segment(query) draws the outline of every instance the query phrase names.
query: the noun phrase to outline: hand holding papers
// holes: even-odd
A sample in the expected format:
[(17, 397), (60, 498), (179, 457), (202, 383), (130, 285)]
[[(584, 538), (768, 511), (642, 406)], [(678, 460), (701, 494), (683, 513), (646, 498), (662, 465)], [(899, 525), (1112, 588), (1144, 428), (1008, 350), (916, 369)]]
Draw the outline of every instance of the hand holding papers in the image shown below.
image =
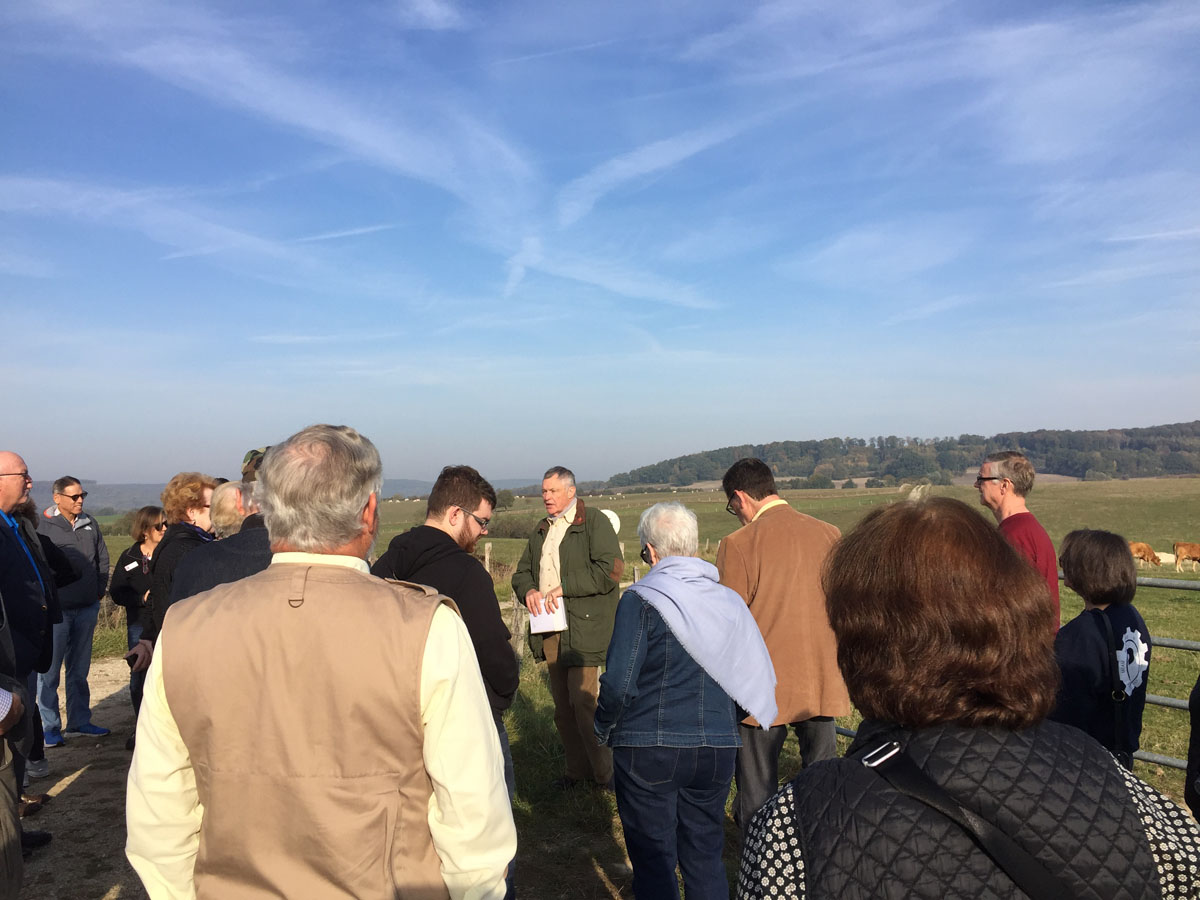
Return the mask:
[(548, 604), (543, 606), (543, 612), (530, 614), (530, 624), (531, 632), (536, 634), (560, 632), (567, 629), (567, 621), (565, 607), (560, 602), (553, 611), (549, 610)]

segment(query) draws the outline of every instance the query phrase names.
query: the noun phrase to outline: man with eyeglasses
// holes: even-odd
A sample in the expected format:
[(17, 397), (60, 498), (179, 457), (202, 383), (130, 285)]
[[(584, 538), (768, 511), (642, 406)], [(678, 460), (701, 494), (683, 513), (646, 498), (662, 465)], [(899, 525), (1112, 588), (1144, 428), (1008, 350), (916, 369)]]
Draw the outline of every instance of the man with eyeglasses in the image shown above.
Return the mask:
[(743, 526), (725, 538), (718, 547), (717, 566), (721, 583), (742, 596), (759, 627), (775, 668), (777, 715), (772, 723), (760, 723), (750, 715), (739, 724), (741, 742), (735, 765), (737, 791), (733, 806), (734, 821), (744, 833), (754, 815), (778, 790), (778, 760), (790, 727), (796, 733), (803, 767), (837, 756), (834, 717), (850, 714), (849, 696), (837, 664), (837, 645), (827, 614), (820, 574), (826, 557), (841, 533), (835, 526), (794, 510), (778, 494), (772, 471), (761, 459), (745, 458), (736, 461), (723, 476), (722, 487), (728, 499), (727, 509)]
[(990, 509), (999, 525), (999, 530), (1011, 546), (1021, 553), (1045, 579), (1055, 608), (1055, 632), (1059, 622), (1059, 582), (1055, 548), (1044, 528), (1028, 510), (1025, 498), (1032, 489), (1035, 477), (1034, 467), (1025, 456), (1017, 451), (1002, 451), (988, 455), (981, 465), (974, 485), (979, 492), (981, 504)]
[[(64, 745), (64, 733), (100, 737), (110, 734), (109, 729), (91, 723), (89, 677), (93, 635), (98, 618), (100, 601), (106, 592), (109, 575), (109, 555), (98, 523), (82, 510), (87, 495), (78, 478), (64, 475), (52, 484), (54, 505), (44, 510), (37, 529), (56, 544), (70, 560), (78, 580), (58, 590), (64, 621), (54, 626), (53, 651), (50, 667), (38, 678), (38, 705), (42, 720), (46, 748)], [(58, 690), (60, 672), (65, 663), (67, 723), (64, 730), (60, 716)]]
[[(515, 788), (511, 751), (502, 713), (512, 704), (518, 685), (518, 661), (509, 641), (511, 636), (501, 616), (491, 577), (480, 561), (472, 555), (481, 537), (486, 535), (496, 501), (495, 489), (473, 467), (463, 465), (443, 467), (429, 495), (425, 523), (395, 537), (371, 569), (374, 576), (427, 585), (455, 601), (473, 644), (500, 741), (510, 804)], [(508, 880), (510, 898), (513, 871), (510, 865)]]
[[(26, 463), (17, 453), (0, 450), (0, 593), (3, 597), (6, 624), (13, 648), (12, 672), (2, 667), (3, 674), (14, 675), (21, 685), (36, 685), (34, 673), (49, 666), (52, 654), (52, 628), (57, 608), (53, 600), (53, 573), (42, 562), (41, 548), (34, 545), (36, 534), (23, 529), (17, 517), (17, 510), (28, 499), (32, 483)], [(15, 727), (5, 735), (12, 743), (23, 733), (26, 737), (16, 750), (11, 771), (15, 777), (15, 796), (20, 797), (28, 757), (32, 751), (35, 732), (32, 720), (33, 699), (28, 690), (17, 690), (13, 696), (22, 695), (26, 721), (22, 727)], [(22, 830), (21, 847), (28, 850), (48, 844), (52, 836), (46, 831)], [(6, 800), (9, 792), (0, 791)]]

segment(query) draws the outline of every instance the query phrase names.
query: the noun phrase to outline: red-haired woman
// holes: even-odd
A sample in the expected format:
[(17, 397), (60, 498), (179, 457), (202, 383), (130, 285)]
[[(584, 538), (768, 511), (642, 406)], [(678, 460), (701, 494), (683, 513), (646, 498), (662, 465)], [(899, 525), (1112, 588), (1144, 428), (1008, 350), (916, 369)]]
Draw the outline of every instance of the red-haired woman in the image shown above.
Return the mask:
[(1046, 720), (1060, 683), (1052, 645), (1054, 608), (1044, 579), (975, 511), (954, 499), (935, 498), (876, 509), (837, 545), (826, 566), (824, 585), (841, 669), (853, 702), (865, 719), (846, 757), (808, 767), (761, 810), (748, 829), (739, 881), (740, 897), (932, 898), (1045, 896), (1091, 898), (1197, 896), (1200, 831), (1183, 810), (1123, 769), (1105, 749), (1080, 730)]
[(133, 672), (142, 671), (149, 667), (153, 643), (161, 630), (165, 614), (171, 603), (171, 589), (175, 567), (188, 552), (213, 540), (210, 512), (212, 494), (218, 482), (211, 476), (196, 472), (180, 472), (169, 481), (161, 496), (168, 526), (151, 564), (151, 579), (148, 609), (143, 612), (143, 631), (140, 640), (129, 656), (134, 657)]

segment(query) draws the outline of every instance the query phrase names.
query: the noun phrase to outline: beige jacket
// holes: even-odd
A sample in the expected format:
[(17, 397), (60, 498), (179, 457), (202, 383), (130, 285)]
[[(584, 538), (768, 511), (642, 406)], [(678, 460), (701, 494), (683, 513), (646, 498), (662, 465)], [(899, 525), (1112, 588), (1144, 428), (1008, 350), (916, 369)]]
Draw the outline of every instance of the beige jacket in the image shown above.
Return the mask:
[[(140, 723), (129, 795), (129, 852), (152, 897), (186, 895), (189, 887), (171, 872), (175, 852), (164, 844), (176, 820), (170, 800), (154, 795), (163, 776), (157, 743), (169, 743), (174, 723), (194, 777), (198, 835), (191, 874), (196, 898), (433, 898), (503, 896), (503, 868), (516, 846), (495, 731), (469, 639), (449, 601), (427, 588), (386, 582), (345, 565), (275, 564), (266, 571), (179, 603), (169, 612), (147, 686), (151, 721)], [(455, 829), (453, 848), (435, 844), (434, 830)], [(424, 659), (433, 649), (433, 621), (443, 621), (436, 659)]]
[[(820, 582), (821, 569), (832, 545), (841, 535), (836, 527), (782, 505), (763, 510), (757, 519), (724, 538), (718, 550), (717, 564), (721, 582), (743, 596), (761, 631), (775, 668), (778, 715), (773, 725), (787, 724), (819, 716), (844, 716), (850, 712), (849, 697), (837, 664), (836, 641), (829, 623)], [(751, 716), (744, 722), (758, 725)]]

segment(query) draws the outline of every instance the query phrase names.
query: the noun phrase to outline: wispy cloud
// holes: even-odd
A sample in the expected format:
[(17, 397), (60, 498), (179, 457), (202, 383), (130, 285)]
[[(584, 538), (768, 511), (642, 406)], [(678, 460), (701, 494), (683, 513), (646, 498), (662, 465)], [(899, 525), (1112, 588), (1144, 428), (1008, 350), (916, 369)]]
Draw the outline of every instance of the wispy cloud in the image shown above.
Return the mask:
[(585, 52), (610, 46), (618, 43), (618, 39), (607, 39), (564, 47), (560, 47), (550, 50), (514, 56), (495, 60), (490, 65), (505, 65), (544, 59), (565, 55)]
[(506, 282), (503, 292), (505, 298), (511, 297), (524, 279), (529, 266), (538, 264), (542, 258), (542, 247), (540, 239), (534, 236), (530, 236), (523, 239), (521, 249), (506, 261), (507, 276)]
[(695, 287), (618, 263), (594, 258), (547, 255), (528, 265), (544, 273), (598, 287), (623, 297), (692, 309), (716, 309), (718, 304), (698, 291)]
[(1136, 242), (1165, 241), (1185, 241), (1200, 238), (1200, 227), (1129, 235), (1118, 235), (1104, 239), (1108, 242), (1113, 243)]
[[(210, 100), (299, 131), (354, 158), (444, 189), (473, 208), (511, 208), (524, 203), (528, 184), (536, 176), (520, 150), (472, 114), (453, 91), (440, 90), (434, 73), (427, 74), (420, 92), (409, 92), (374, 103), (365, 102), (362, 95), (295, 71), (303, 68), (305, 47), (288, 46), (273, 59), (268, 25), (261, 22), (252, 47), (222, 21), (211, 19), (196, 9), (159, 8), (150, 18), (134, 5), (71, 3), (65, 21), (98, 40), (114, 62), (134, 66), (154, 76)], [(429, 27), (451, 27), (457, 8), (437, 0), (413, 0), (400, 8)]]
[(597, 201), (606, 194), (635, 179), (667, 170), (694, 156), (729, 140), (762, 121), (762, 117), (754, 117), (717, 126), (693, 130), (644, 145), (607, 161), (564, 186), (559, 193), (557, 203), (559, 227), (570, 226), (589, 213)]
[(468, 20), (457, 6), (448, 0), (395, 0), (398, 20), (406, 26), (434, 30), (446, 30), (464, 28)]
[(266, 333), (252, 336), (248, 339), (253, 343), (286, 346), (310, 346), (330, 344), (356, 344), (392, 340), (404, 336), (402, 332), (377, 330), (364, 330), (355, 332), (337, 333), (306, 334), (302, 333)]
[(397, 226), (393, 224), (379, 224), (368, 226), (324, 232), (308, 236), (291, 239), (293, 243), (308, 243), (342, 239), (352, 237), (371, 234), (393, 229)]
[(57, 273), (56, 267), (48, 261), (30, 252), (9, 248), (0, 247), (0, 273), (21, 277), (29, 278), (46, 279), (54, 277)]
[(857, 287), (893, 285), (938, 268), (959, 257), (969, 245), (971, 240), (965, 229), (956, 229), (946, 225), (917, 222), (893, 222), (853, 229), (838, 236), (812, 252), (783, 259), (778, 266), (779, 270), (794, 278)]
[(913, 305), (897, 312), (886, 319), (886, 324), (892, 325), (924, 320), (946, 312), (979, 302), (976, 298), (961, 296), (952, 296)]
[(132, 191), (74, 181), (0, 176), (0, 210), (36, 214), (65, 214), (84, 221), (102, 222), (135, 230), (159, 243), (179, 248), (176, 252), (167, 255), (167, 259), (229, 251), (245, 252), (265, 257), (303, 259), (298, 254), (294, 255), (281, 244), (238, 229), (223, 225), (171, 206), (167, 200), (175, 195), (172, 191), (145, 189)]
[(737, 257), (748, 251), (756, 249), (777, 239), (777, 231), (760, 223), (744, 221), (728, 217), (722, 217), (703, 227), (691, 230), (666, 244), (660, 253), (663, 259), (672, 262), (696, 263)]

